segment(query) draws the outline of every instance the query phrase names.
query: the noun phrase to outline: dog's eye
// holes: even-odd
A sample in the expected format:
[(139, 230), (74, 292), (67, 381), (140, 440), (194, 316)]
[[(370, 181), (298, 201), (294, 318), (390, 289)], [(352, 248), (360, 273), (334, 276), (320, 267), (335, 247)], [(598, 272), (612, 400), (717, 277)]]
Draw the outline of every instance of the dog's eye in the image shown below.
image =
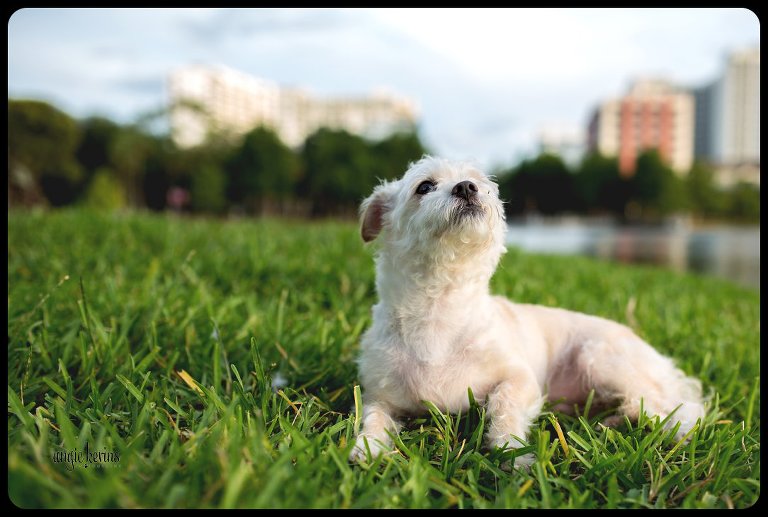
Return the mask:
[(421, 182), (416, 190), (416, 194), (420, 195), (424, 195), (435, 190), (436, 190), (436, 183), (430, 180)]

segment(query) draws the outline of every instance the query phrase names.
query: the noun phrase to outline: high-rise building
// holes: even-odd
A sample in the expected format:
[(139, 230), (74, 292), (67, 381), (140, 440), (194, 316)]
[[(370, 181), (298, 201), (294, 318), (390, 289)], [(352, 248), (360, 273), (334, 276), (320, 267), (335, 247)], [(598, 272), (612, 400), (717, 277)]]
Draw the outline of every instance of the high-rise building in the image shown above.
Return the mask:
[(715, 152), (714, 147), (714, 106), (717, 101), (717, 85), (715, 81), (704, 86), (692, 90), (695, 102), (694, 148), (694, 155), (695, 159), (702, 159), (710, 162), (714, 161)]
[(670, 83), (659, 79), (646, 79), (633, 82), (625, 96), (605, 101), (595, 110), (588, 127), (588, 147), (604, 155), (618, 157), (620, 172), (625, 175), (633, 175), (637, 156), (645, 149), (657, 149), (663, 160), (679, 173), (687, 173), (693, 161), (693, 137), (694, 105), (693, 96)]
[(286, 144), (293, 147), (301, 145), (308, 136), (319, 128), (341, 129), (372, 139), (380, 139), (397, 130), (413, 130), (416, 120), (416, 106), (411, 100), (383, 92), (360, 98), (317, 98), (300, 89), (283, 88), (273, 82), (261, 79), (221, 66), (192, 65), (175, 70), (170, 74), (168, 84), (171, 107), (170, 124), (172, 137), (178, 146), (189, 147), (203, 143), (210, 133), (242, 134), (259, 125), (272, 128)]
[(727, 56), (725, 67), (721, 75), (710, 83), (694, 91), (696, 102), (696, 126), (695, 155), (697, 159), (705, 160), (718, 169), (721, 183), (725, 185), (741, 180), (759, 183), (760, 143), (760, 51), (758, 47), (734, 52)]

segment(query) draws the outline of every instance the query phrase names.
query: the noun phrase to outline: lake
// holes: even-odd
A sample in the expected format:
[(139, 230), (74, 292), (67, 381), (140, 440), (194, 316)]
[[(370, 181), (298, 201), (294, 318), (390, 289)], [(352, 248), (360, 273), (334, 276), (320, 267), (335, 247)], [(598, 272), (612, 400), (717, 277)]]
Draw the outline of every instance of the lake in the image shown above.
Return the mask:
[(658, 226), (621, 226), (609, 220), (562, 217), (553, 219), (529, 218), (524, 222), (514, 221), (508, 225), (507, 244), (518, 247), (526, 251), (559, 254), (579, 254), (626, 263), (639, 263), (661, 265), (677, 271), (690, 271), (720, 277), (759, 290), (760, 272), (760, 226), (741, 226), (715, 225), (699, 227), (682, 220)]

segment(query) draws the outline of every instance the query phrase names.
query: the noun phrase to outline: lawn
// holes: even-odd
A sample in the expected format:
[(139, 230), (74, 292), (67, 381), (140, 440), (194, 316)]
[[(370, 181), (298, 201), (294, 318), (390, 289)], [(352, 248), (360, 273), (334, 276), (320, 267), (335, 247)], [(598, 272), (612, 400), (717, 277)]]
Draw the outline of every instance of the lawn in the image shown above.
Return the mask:
[(709, 401), (709, 412), (688, 443), (679, 443), (655, 421), (627, 422), (613, 430), (599, 426), (600, 415), (583, 418), (544, 411), (528, 437), (537, 460), (530, 471), (504, 471), (498, 466), (513, 453), (487, 452), (481, 440), (485, 414), (476, 404), (464, 415), (431, 414), (408, 422), (397, 441), (398, 453), (358, 466), (347, 463), (356, 425), (354, 386), (358, 383), (354, 360), (375, 299), (372, 258), (352, 222), (225, 221), (138, 214), (101, 215), (77, 210), (54, 212), (10, 212), (8, 230), (8, 492), (18, 506), (53, 508), (109, 507), (466, 508), (749, 507), (760, 494), (759, 292), (723, 282), (646, 267), (622, 266), (588, 259), (533, 255), (510, 249), (493, 279), (492, 290), (518, 301), (564, 307), (619, 320), (676, 360), (686, 372), (701, 378)]

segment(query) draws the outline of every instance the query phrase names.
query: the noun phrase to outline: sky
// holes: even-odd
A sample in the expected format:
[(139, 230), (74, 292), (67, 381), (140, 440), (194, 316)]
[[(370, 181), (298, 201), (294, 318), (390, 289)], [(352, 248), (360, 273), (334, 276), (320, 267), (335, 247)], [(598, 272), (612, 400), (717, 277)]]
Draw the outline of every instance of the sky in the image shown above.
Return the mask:
[(660, 76), (684, 87), (700, 87), (719, 76), (729, 51), (760, 45), (759, 20), (751, 11), (739, 8), (692, 8), (670, 9), (631, 8), (381, 9), (277, 9), (27, 8), (14, 13), (8, 23), (8, 97), (44, 99), (77, 118), (100, 114), (125, 124), (167, 103), (166, 81), (170, 69), (194, 63), (223, 65), (288, 86), (301, 87), (319, 96), (362, 96), (380, 88), (413, 99), (419, 108), (419, 134), (432, 153), (454, 159), (471, 159), (488, 168), (506, 166), (537, 153), (541, 132), (583, 133), (593, 108), (602, 100), (622, 95), (634, 78)]

